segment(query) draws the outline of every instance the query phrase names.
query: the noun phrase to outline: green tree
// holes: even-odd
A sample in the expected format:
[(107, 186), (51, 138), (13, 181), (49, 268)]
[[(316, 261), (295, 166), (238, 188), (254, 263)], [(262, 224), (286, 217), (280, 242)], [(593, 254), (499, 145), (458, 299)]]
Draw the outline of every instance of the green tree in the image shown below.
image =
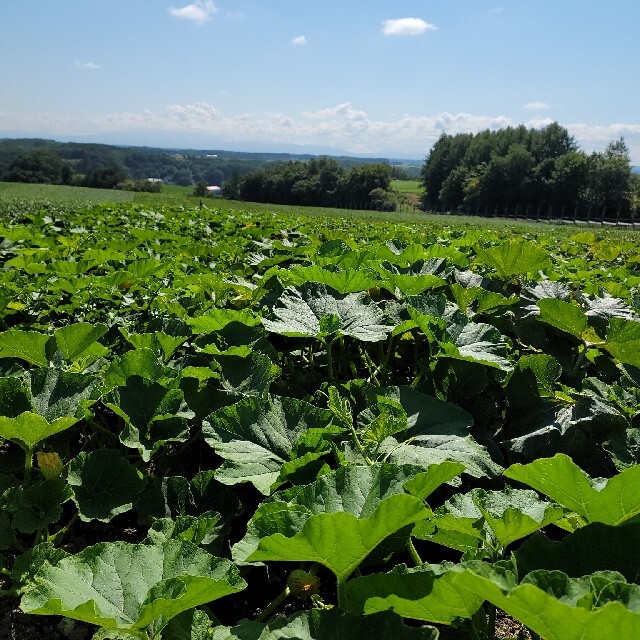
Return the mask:
[(622, 137), (621, 139), (609, 143), (604, 152), (592, 154), (590, 172), (590, 202), (608, 218), (613, 218), (619, 213), (623, 215), (629, 214), (631, 207), (631, 167), (628, 149)]
[(62, 181), (63, 169), (63, 164), (60, 158), (56, 152), (48, 149), (37, 149), (19, 156), (11, 163), (7, 172), (4, 177), (5, 181), (35, 183), (44, 183), (57, 184)]
[(208, 195), (207, 184), (205, 181), (199, 181), (195, 186), (193, 195), (197, 197), (205, 197)]

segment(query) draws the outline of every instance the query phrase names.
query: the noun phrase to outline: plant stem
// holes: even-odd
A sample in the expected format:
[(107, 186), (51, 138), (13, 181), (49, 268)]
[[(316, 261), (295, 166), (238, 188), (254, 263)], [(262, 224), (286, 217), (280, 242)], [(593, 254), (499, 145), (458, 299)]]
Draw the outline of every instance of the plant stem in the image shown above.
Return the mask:
[(410, 554), (416, 566), (420, 566), (424, 564), (420, 557), (415, 547), (411, 538), (409, 540), (407, 547)]
[(63, 538), (77, 520), (79, 516), (76, 512), (71, 518), (67, 524), (54, 534), (48, 537), (48, 541), (55, 545), (58, 542)]
[(202, 433), (199, 429), (175, 454), (175, 457), (179, 457), (188, 449), (195, 444), (198, 440), (202, 438)]
[(496, 609), (495, 605), (487, 603), (488, 611), (487, 610), (488, 621), (488, 632), (490, 635), (490, 637), (495, 636), (496, 626)]
[(369, 466), (373, 466), (373, 462), (367, 455), (362, 444), (359, 439), (357, 433), (352, 423), (350, 429), (356, 445), (360, 453), (363, 457)]
[(325, 342), (327, 360), (328, 368), (328, 373), (329, 379), (333, 381), (335, 379), (334, 374), (333, 362), (332, 355), (332, 347), (333, 341)]
[(25, 483), (29, 483), (31, 479), (32, 468), (34, 451), (33, 448), (28, 448), (25, 455), (24, 476)]
[(289, 587), (287, 587), (266, 607), (258, 617), (256, 621), (262, 622), (266, 622), (268, 619), (277, 609), (290, 595), (290, 591)]
[(338, 605), (340, 609), (345, 610), (346, 608), (346, 583), (344, 582), (338, 581)]

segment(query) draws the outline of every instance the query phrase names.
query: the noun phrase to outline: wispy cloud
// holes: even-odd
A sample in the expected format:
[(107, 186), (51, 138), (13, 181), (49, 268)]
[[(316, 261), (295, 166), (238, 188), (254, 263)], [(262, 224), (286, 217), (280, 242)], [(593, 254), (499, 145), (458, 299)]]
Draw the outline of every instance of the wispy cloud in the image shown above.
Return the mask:
[(102, 67), (93, 62), (82, 62), (76, 59), (74, 62), (75, 67), (82, 70), (93, 71), (99, 70)]
[(543, 101), (533, 101), (535, 102), (530, 102), (524, 105), (524, 109), (529, 110), (533, 110), (538, 111), (551, 109), (551, 106), (547, 103)]
[(497, 8), (494, 8), (487, 11), (487, 15), (496, 15), (501, 13), (505, 10), (501, 7)]
[(171, 15), (177, 18), (191, 21), (197, 24), (203, 24), (212, 19), (212, 16), (217, 13), (218, 9), (212, 0), (195, 0), (195, 2), (182, 7), (170, 7), (168, 10)]
[(382, 31), (384, 35), (391, 36), (413, 36), (420, 35), (429, 30), (436, 30), (435, 25), (431, 24), (420, 18), (400, 18), (398, 19), (390, 19), (382, 21)]
[(307, 40), (305, 34), (300, 36), (295, 37), (291, 40), (291, 44), (298, 46), (302, 46), (307, 44)]

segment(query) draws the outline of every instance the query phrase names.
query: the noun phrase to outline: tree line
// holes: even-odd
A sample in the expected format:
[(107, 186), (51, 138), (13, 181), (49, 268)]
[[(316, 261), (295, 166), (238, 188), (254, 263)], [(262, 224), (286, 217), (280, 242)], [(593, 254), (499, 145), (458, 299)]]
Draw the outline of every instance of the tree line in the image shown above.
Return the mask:
[[(280, 153), (253, 153), (216, 150), (193, 150), (159, 149), (144, 147), (126, 147), (89, 143), (66, 143), (41, 139), (0, 139), (0, 181), (9, 181), (73, 185), (106, 188), (138, 188), (153, 189), (150, 178), (169, 184), (188, 186), (203, 182), (211, 186), (220, 186), (231, 178), (237, 180), (248, 174), (295, 160), (308, 161), (315, 156)], [(336, 157), (340, 167), (349, 168), (383, 160), (346, 157)], [(415, 168), (393, 167), (394, 177), (418, 177), (408, 173)]]
[(396, 203), (396, 196), (391, 189), (392, 167), (387, 163), (376, 163), (344, 168), (334, 159), (327, 157), (313, 158), (306, 162), (294, 161), (273, 167), (265, 168), (242, 177), (236, 176), (224, 183), (223, 196), (232, 199), (264, 203), (310, 206), (371, 208), (381, 210), (394, 210)]
[(638, 211), (638, 195), (640, 191), (640, 176), (632, 174), (628, 149), (622, 139), (611, 142), (603, 152), (586, 153), (580, 150), (573, 137), (557, 122), (540, 129), (527, 129), (524, 125), (474, 134), (442, 134), (429, 153), (422, 168), (424, 191), (423, 203), (425, 209), (439, 211), (461, 211), (483, 215), (513, 214), (515, 210), (532, 215), (536, 213), (608, 219), (626, 218)]

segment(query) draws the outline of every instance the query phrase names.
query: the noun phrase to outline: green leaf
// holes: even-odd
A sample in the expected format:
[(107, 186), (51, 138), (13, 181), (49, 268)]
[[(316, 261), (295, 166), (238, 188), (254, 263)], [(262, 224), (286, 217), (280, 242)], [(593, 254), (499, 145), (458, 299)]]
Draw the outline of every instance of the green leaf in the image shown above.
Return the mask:
[(10, 378), (0, 378), (0, 416), (14, 418), (26, 411), (30, 411), (32, 408), (30, 397), (25, 386), (20, 378), (8, 377)]
[(292, 537), (286, 537), (279, 533), (264, 537), (259, 542), (258, 549), (248, 557), (248, 561), (305, 561), (318, 562), (333, 572), (340, 583), (344, 583), (351, 574), (360, 564), (383, 540), (406, 526), (413, 524), (429, 516), (431, 512), (425, 507), (423, 501), (414, 496), (402, 494), (391, 496), (381, 502), (369, 517), (360, 519), (349, 513), (342, 512), (313, 515), (306, 520), (302, 529)]
[(148, 545), (133, 545), (121, 542), (96, 544), (75, 555), (64, 558), (55, 565), (45, 564), (35, 576), (35, 584), (28, 587), (21, 601), (21, 609), (28, 613), (46, 615), (60, 615), (98, 625), (112, 630), (128, 632), (142, 638), (158, 638), (162, 628), (173, 618), (184, 611), (245, 589), (246, 583), (239, 576), (237, 569), (227, 560), (216, 558), (186, 542), (169, 541), (162, 546)]
[(346, 269), (339, 271), (331, 271), (316, 265), (301, 267), (295, 267), (287, 273), (288, 282), (300, 286), (307, 282), (313, 282), (326, 285), (342, 294), (356, 293), (368, 290), (379, 285), (380, 277), (373, 270), (365, 268), (359, 269)]
[(289, 537), (300, 531), (308, 518), (315, 514), (347, 513), (359, 519), (370, 517), (384, 499), (407, 492), (423, 500), (441, 484), (456, 476), (461, 470), (460, 465), (446, 462), (440, 465), (431, 465), (427, 469), (406, 465), (375, 464), (371, 466), (355, 466), (341, 467), (316, 479), (313, 483), (278, 492), (259, 506), (248, 525), (245, 537), (233, 547), (233, 558), (238, 562), (243, 562), (257, 548), (259, 540), (266, 535), (280, 533)]
[[(107, 326), (100, 324), (95, 325), (85, 322), (65, 326), (55, 330), (54, 333), (58, 348), (66, 360), (73, 362), (82, 358), (83, 354), (99, 340), (108, 330)], [(103, 348), (103, 355), (108, 354), (108, 349)]]
[(441, 565), (431, 565), (425, 564), (416, 568), (409, 569), (404, 565), (399, 565), (386, 574), (379, 573), (350, 580), (346, 586), (346, 605), (349, 610), (360, 615), (369, 615), (385, 611), (392, 611), (405, 618), (443, 624), (449, 624), (460, 619), (470, 618), (482, 605), (485, 598), (467, 590), (461, 590), (457, 587), (453, 578), (453, 565), (445, 563)]
[(67, 373), (55, 368), (33, 370), (29, 374), (29, 381), (32, 406), (38, 414), (50, 421), (63, 417), (75, 417), (80, 418), (85, 416), (87, 408), (96, 401), (99, 396), (93, 376), (73, 373)]
[(622, 363), (640, 367), (640, 322), (627, 320), (620, 318), (611, 318), (606, 338), (605, 349), (618, 360)]
[(47, 367), (49, 363), (49, 359), (46, 352), (46, 346), (51, 338), (50, 336), (33, 331), (24, 331), (16, 329), (10, 329), (0, 334), (0, 358), (17, 358), (40, 367)]
[(603, 444), (603, 448), (609, 453), (615, 466), (618, 471), (623, 471), (635, 466), (640, 465), (640, 428), (631, 428), (624, 431), (616, 431), (612, 433), (608, 441)]
[(173, 441), (182, 442), (188, 438), (188, 428), (186, 419), (194, 416), (185, 403), (182, 390), (176, 389), (169, 389), (158, 383), (135, 375), (127, 378), (126, 385), (117, 388), (104, 396), (104, 403), (125, 420), (125, 426), (120, 436), (120, 440), (125, 446), (138, 449), (145, 462), (165, 443)]
[(137, 349), (148, 349), (161, 356), (164, 362), (168, 362), (177, 349), (187, 340), (189, 336), (172, 336), (160, 331), (152, 333), (136, 333), (130, 334), (123, 329), (120, 329), (127, 341)]
[(64, 417), (58, 418), (50, 422), (45, 418), (32, 412), (27, 411), (14, 418), (9, 418), (4, 416), (0, 416), (0, 437), (22, 443), (26, 449), (31, 450), (40, 442), (53, 435), (61, 432), (73, 426), (78, 420), (73, 417)]
[(7, 490), (0, 499), (0, 507), (4, 511), (12, 514), (12, 527), (26, 534), (32, 534), (59, 520), (62, 513), (62, 505), (71, 498), (71, 490), (63, 479), (55, 478), (46, 480), (29, 485), (18, 485)]
[(343, 295), (323, 285), (310, 282), (303, 285), (299, 289), (288, 287), (278, 301), (273, 310), (274, 320), (264, 318), (262, 322), (268, 331), (288, 336), (305, 337), (322, 337), (321, 319), (327, 316), (336, 316), (339, 320), (335, 327), (342, 335), (350, 336), (363, 341), (377, 342), (385, 340), (392, 327), (388, 326), (383, 313), (365, 293), (355, 293)]
[(577, 306), (571, 303), (556, 299), (548, 298), (536, 302), (540, 312), (536, 319), (550, 325), (580, 340), (588, 325), (588, 319), (585, 313)]
[(234, 628), (216, 627), (210, 640), (368, 640), (375, 638), (401, 640), (436, 640), (438, 633), (433, 627), (423, 626), (419, 628), (405, 626), (400, 617), (391, 613), (383, 613), (365, 617), (354, 615), (337, 609), (302, 611), (288, 618), (278, 617), (264, 627), (256, 622), (244, 621)]
[(477, 362), (509, 372), (513, 367), (507, 356), (507, 343), (498, 330), (491, 325), (480, 323), (469, 323), (462, 327), (449, 328), (449, 333), (453, 338), (455, 346), (447, 343), (442, 344), (443, 352), (446, 356)]
[(264, 399), (248, 397), (235, 404), (218, 410), (208, 416), (203, 422), (203, 433), (205, 440), (225, 461), (215, 474), (220, 482), (230, 485), (249, 481), (262, 493), (267, 495), (276, 488), (282, 465), (290, 459), (290, 454), (298, 438), (308, 429), (326, 427), (330, 425), (332, 417), (329, 411), (316, 408), (305, 402), (291, 398)]
[(212, 308), (208, 310), (203, 314), (197, 317), (187, 319), (187, 324), (191, 327), (194, 334), (204, 335), (221, 331), (224, 328), (231, 323), (238, 323), (250, 327), (256, 326), (260, 324), (260, 318), (249, 310), (240, 310)]
[(137, 349), (127, 352), (112, 362), (104, 375), (103, 384), (103, 392), (108, 392), (120, 386), (125, 387), (130, 377), (137, 376), (156, 382), (161, 383), (172, 378), (176, 374), (164, 366), (151, 349)]
[(513, 555), (513, 561), (519, 576), (523, 577), (532, 571), (542, 569), (562, 571), (572, 578), (578, 578), (599, 571), (609, 570), (621, 573), (630, 582), (640, 584), (640, 545), (629, 544), (629, 541), (640, 539), (640, 523), (632, 523), (616, 526), (593, 523), (575, 531), (559, 541), (554, 541), (539, 533), (534, 535), (521, 544)]
[(190, 609), (173, 618), (163, 630), (162, 635), (162, 640), (211, 640), (214, 626), (208, 615), (204, 611), (196, 609)]
[(138, 496), (144, 488), (146, 483), (141, 472), (131, 465), (121, 454), (114, 450), (96, 450), (86, 453), (81, 453), (69, 463), (67, 480), (73, 492), (73, 499), (78, 508), (79, 517), (86, 522), (93, 520), (108, 522), (114, 517), (131, 509)]
[(219, 535), (220, 514), (210, 511), (197, 516), (177, 516), (175, 520), (168, 518), (163, 518), (155, 521), (149, 530), (147, 539), (153, 544), (164, 544), (167, 540), (174, 539), (189, 542), (195, 545), (208, 545)]
[(229, 394), (238, 396), (261, 395), (267, 392), (272, 382), (278, 378), (281, 372), (281, 368), (271, 362), (269, 357), (253, 351), (248, 357), (242, 357), (231, 355), (216, 355), (216, 360), (221, 366), (223, 379), (221, 383), (222, 389)]
[(386, 273), (381, 268), (380, 273), (383, 274), (385, 288), (392, 292), (399, 290), (404, 296), (418, 295), (428, 290), (438, 288), (446, 284), (446, 281), (442, 278), (432, 274), (420, 274), (414, 275), (399, 273)]
[(477, 548), (481, 542), (490, 558), (494, 552), (503, 551), (512, 542), (527, 537), (532, 533), (563, 517), (565, 513), (561, 507), (541, 500), (535, 492), (527, 490), (518, 490), (507, 487), (501, 491), (488, 491), (481, 489), (475, 489), (466, 494), (456, 494), (437, 510), (428, 523), (420, 523), (415, 527), (412, 535), (418, 538), (429, 540), (464, 552)]
[(509, 278), (519, 275), (524, 275), (542, 270), (549, 266), (549, 254), (545, 249), (529, 242), (519, 241), (508, 241), (498, 245), (486, 248), (476, 247), (476, 262), (487, 265), (494, 270), (503, 278)]
[(440, 463), (446, 460), (452, 460), (462, 463), (466, 468), (466, 473), (474, 477), (492, 477), (500, 473), (501, 467), (494, 462), (486, 449), (475, 441), (471, 436), (440, 435), (431, 435), (429, 436), (416, 436), (405, 442), (395, 442), (393, 438), (389, 438), (380, 452), (384, 459), (395, 464), (427, 465)]
[(599, 640), (608, 637), (614, 629), (616, 640), (633, 640), (640, 635), (640, 587), (626, 583), (620, 574), (605, 572), (573, 580), (560, 571), (534, 571), (519, 585), (511, 572), (479, 562), (465, 564), (468, 569), (457, 576), (459, 588), (468, 589), (487, 600), (521, 622), (545, 640)]
[(558, 454), (551, 458), (540, 459), (526, 465), (516, 464), (505, 470), (504, 475), (509, 478), (525, 484), (548, 496), (561, 505), (576, 513), (587, 522), (601, 522), (605, 524), (618, 525), (640, 514), (640, 465), (626, 470), (610, 479), (591, 479), (565, 454)]

